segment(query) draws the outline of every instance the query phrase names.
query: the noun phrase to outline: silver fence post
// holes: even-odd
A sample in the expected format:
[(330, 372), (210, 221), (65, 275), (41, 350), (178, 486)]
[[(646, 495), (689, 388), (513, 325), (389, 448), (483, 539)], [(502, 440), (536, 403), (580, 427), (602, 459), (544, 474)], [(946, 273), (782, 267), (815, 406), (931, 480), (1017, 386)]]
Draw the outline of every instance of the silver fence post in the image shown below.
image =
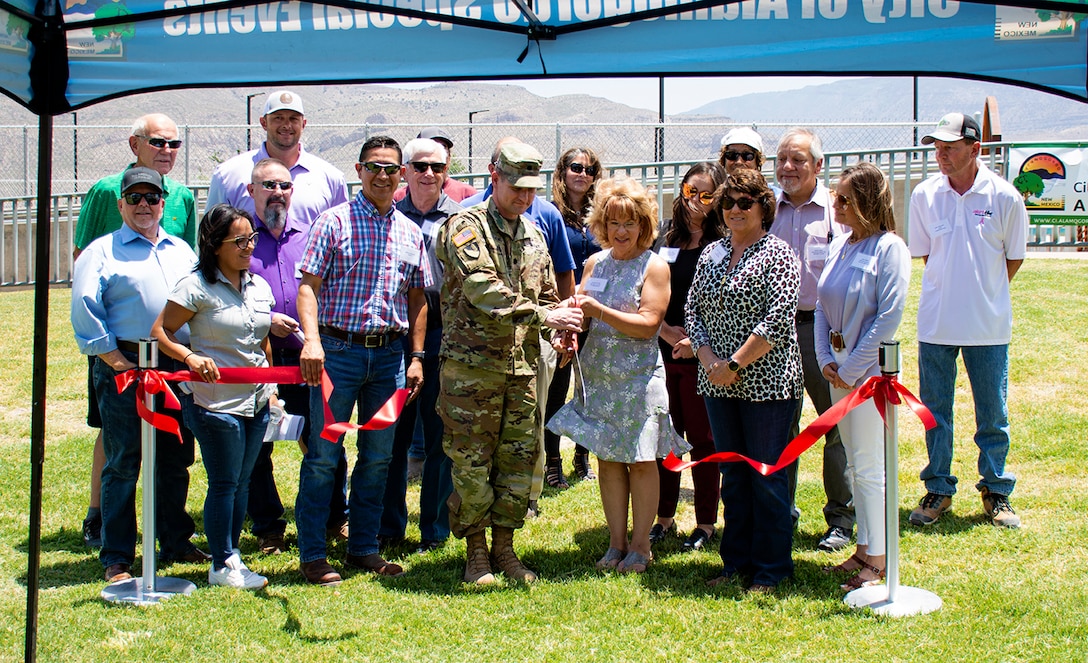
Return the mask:
[[(141, 420), (142, 481), (143, 485), (142, 518), (143, 529), (142, 548), (142, 577), (110, 584), (101, 593), (102, 598), (108, 601), (129, 603), (137, 605), (152, 605), (178, 594), (189, 595), (195, 588), (194, 584), (183, 579), (166, 577), (156, 578), (156, 483), (156, 432), (151, 423)], [(139, 341), (138, 365), (140, 369), (154, 369), (158, 367), (158, 344), (155, 338), (146, 338)], [(145, 406), (154, 413), (154, 394), (145, 393)]]
[[(898, 409), (894, 403), (886, 400), (884, 413), (885, 478), (886, 585), (876, 585), (860, 588), (847, 594), (843, 602), (854, 608), (870, 608), (874, 613), (895, 617), (929, 613), (939, 609), (943, 605), (940, 596), (926, 590), (899, 585), (899, 578), (898, 455)], [(898, 341), (886, 341), (881, 343), (879, 354), (882, 377), (893, 377), (899, 375), (901, 354)]]

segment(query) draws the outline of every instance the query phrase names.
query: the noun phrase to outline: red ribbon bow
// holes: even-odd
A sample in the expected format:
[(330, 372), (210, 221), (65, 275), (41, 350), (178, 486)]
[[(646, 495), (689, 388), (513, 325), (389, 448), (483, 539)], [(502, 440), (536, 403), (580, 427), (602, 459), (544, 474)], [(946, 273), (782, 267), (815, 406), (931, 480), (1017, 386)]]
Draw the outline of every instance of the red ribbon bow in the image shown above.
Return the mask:
[(868, 400), (873, 399), (880, 415), (884, 419), (886, 403), (900, 405), (905, 401), (927, 430), (936, 426), (936, 422), (928, 409), (893, 375), (871, 376), (861, 385), (818, 417), (786, 446), (779, 458), (773, 465), (754, 460), (736, 452), (719, 452), (697, 461), (682, 461), (671, 452), (662, 463), (667, 469), (678, 472), (704, 462), (746, 462), (762, 475), (767, 476), (793, 463), (799, 456), (810, 448), (848, 413)]
[[(143, 369), (132, 369), (115, 377), (119, 394), (136, 381), (136, 405), (139, 416), (157, 429), (173, 433), (181, 440), (180, 427), (174, 418), (151, 411), (144, 404), (145, 394), (164, 393), (166, 401), (165, 406), (171, 409), (180, 409), (180, 403), (168, 386), (169, 382), (202, 381), (200, 374), (188, 370), (173, 372)], [(322, 438), (335, 443), (341, 435), (351, 430), (381, 430), (397, 422), (410, 393), (408, 389), (397, 389), (386, 403), (364, 424), (355, 424), (348, 422), (335, 422), (328, 401), (334, 388), (327, 374), (322, 371), (321, 385), (324, 419), (327, 423), (320, 434)], [(219, 368), (220, 377), (218, 382), (228, 384), (251, 384), (260, 383), (299, 384), (303, 382), (300, 367), (267, 367), (263, 368)]]

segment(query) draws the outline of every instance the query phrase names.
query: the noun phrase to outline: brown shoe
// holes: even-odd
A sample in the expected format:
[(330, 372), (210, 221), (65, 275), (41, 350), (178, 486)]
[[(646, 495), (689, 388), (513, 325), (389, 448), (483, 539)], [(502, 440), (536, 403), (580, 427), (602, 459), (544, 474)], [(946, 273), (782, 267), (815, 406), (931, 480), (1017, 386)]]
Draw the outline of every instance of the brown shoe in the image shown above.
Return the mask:
[(322, 558), (311, 562), (304, 562), (300, 564), (300, 571), (309, 583), (322, 586), (327, 586), (338, 585), (342, 580), (340, 574), (328, 563), (326, 559)]
[(336, 527), (326, 528), (326, 539), (344, 541), (348, 541), (349, 530), (347, 520)]
[(486, 532), (483, 530), (466, 536), (466, 566), (464, 576), (464, 581), (481, 585), (487, 585), (492, 584), (496, 581), (489, 563), (489, 552), (486, 539)]
[(105, 573), (105, 580), (110, 583), (118, 582), (131, 579), (133, 577), (130, 572), (130, 565), (123, 563), (117, 563), (106, 568)]
[(1020, 528), (1020, 518), (1010, 506), (1008, 496), (990, 492), (988, 488), (982, 487), (980, 492), (982, 501), (986, 515), (991, 518), (994, 525), (1009, 528)]
[(160, 563), (164, 564), (179, 563), (204, 563), (211, 560), (211, 555), (192, 545), (184, 554), (168, 558), (160, 558)]
[(257, 537), (258, 548), (262, 554), (271, 555), (282, 554), (287, 548), (284, 539), (283, 533), (271, 533), (266, 535)]
[(526, 583), (536, 582), (538, 576), (523, 564), (514, 551), (512, 542), (514, 530), (506, 527), (492, 526), (492, 539), (491, 559), (493, 566), (498, 567), (510, 580), (519, 580)]
[(911, 512), (908, 519), (911, 524), (917, 526), (926, 526), (935, 523), (943, 513), (951, 508), (952, 502), (951, 496), (927, 493), (920, 501), (918, 506)]
[(364, 556), (353, 555), (349, 553), (345, 558), (346, 565), (383, 576), (392, 577), (403, 575), (404, 571), (400, 565), (386, 561), (379, 553), (374, 553)]

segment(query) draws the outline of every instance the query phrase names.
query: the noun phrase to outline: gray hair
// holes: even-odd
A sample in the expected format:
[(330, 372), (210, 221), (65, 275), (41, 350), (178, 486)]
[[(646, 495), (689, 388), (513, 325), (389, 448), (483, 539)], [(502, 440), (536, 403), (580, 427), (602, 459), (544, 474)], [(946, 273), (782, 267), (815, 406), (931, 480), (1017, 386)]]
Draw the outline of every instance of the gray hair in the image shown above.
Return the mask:
[(444, 162), (448, 160), (448, 154), (446, 148), (440, 143), (432, 139), (424, 138), (416, 138), (407, 142), (402, 149), (402, 159), (403, 165), (407, 165), (413, 161), (418, 154), (424, 154), (437, 153), (441, 155), (441, 160)]
[(800, 137), (808, 138), (810, 140), (809, 151), (815, 163), (819, 163), (823, 161), (824, 155), (822, 147), (822, 142), (818, 135), (810, 129), (799, 127), (791, 127), (781, 137), (778, 144), (778, 150), (781, 150), (785, 144), (795, 138)]
[(133, 125), (131, 133), (132, 136), (147, 136), (148, 125), (152, 118), (163, 120), (170, 125), (174, 126), (175, 132), (177, 131), (176, 124), (173, 120), (164, 114), (158, 113), (152, 113), (140, 117), (136, 119)]

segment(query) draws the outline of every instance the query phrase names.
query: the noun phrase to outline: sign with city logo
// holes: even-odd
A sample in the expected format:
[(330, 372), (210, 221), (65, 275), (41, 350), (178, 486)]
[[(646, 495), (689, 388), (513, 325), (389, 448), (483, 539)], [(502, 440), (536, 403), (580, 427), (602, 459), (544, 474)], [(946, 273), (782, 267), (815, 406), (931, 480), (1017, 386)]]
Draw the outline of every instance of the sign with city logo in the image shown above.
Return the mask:
[(1022, 195), (1033, 224), (1044, 225), (1088, 225), (1088, 146), (1075, 148), (1041, 147), (1014, 147), (1009, 152), (1008, 178)]

